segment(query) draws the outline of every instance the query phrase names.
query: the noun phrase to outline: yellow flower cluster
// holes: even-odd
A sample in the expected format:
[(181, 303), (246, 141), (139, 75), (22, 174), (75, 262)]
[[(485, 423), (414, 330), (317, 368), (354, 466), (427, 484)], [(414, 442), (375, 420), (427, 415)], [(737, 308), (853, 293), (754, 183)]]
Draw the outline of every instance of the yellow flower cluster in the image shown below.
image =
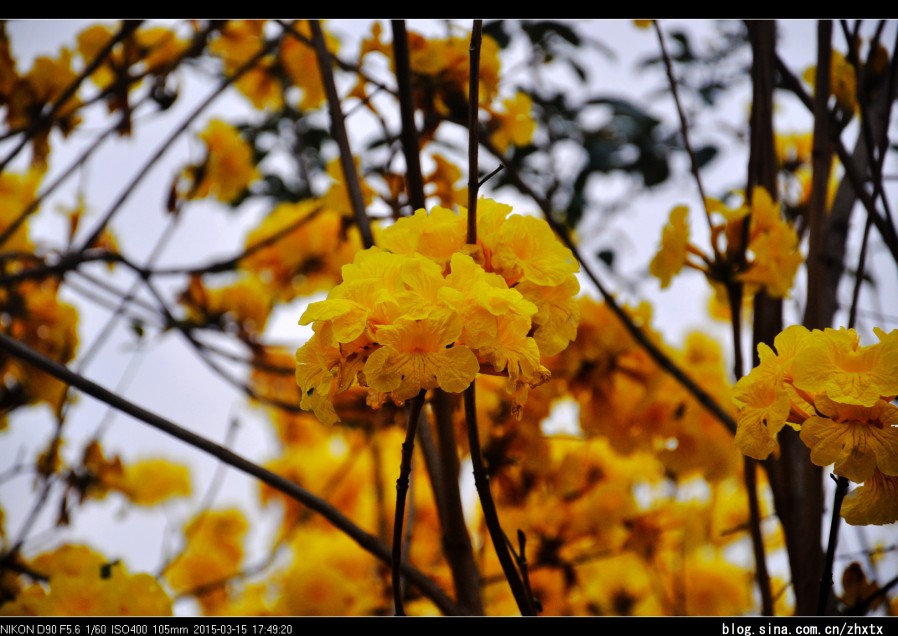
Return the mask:
[(478, 244), (466, 245), (467, 210), (460, 214), (436, 206), (429, 214), (423, 209), (380, 232), (379, 246), (358, 253), (353, 263), (343, 267), (343, 282), (332, 290), (326, 300), (310, 304), (299, 324), (313, 324), (314, 336), (297, 351), (297, 382), (302, 390), (302, 408), (313, 410), (319, 419), (330, 424), (338, 420), (332, 398), (357, 382), (368, 389), (368, 402), (375, 407), (390, 399), (399, 404), (426, 389), (440, 388), (453, 393), (463, 392), (480, 372), (507, 376), (507, 391), (514, 395), (514, 407), (519, 410), (526, 401), (529, 389), (546, 381), (550, 375), (539, 358), (559, 352), (575, 337), (578, 317), (574, 297), (580, 289), (575, 274), (580, 267), (570, 251), (557, 240), (546, 222), (535, 217), (510, 215), (512, 207), (482, 198), (478, 205)]
[(11, 616), (141, 616), (172, 615), (172, 601), (156, 579), (147, 573), (132, 574), (118, 561), (111, 562), (102, 555), (83, 545), (66, 545), (34, 558), (29, 564), (32, 569), (49, 577), (46, 583), (33, 583), (23, 589), (14, 600), (2, 605), (0, 615)]
[[(764, 187), (754, 187), (751, 202), (731, 209), (719, 200), (707, 198), (707, 208), (712, 217), (712, 237), (714, 253), (727, 260), (710, 267), (714, 259), (689, 242), (688, 208), (681, 205), (671, 211), (668, 224), (663, 228), (661, 244), (657, 253), (650, 263), (650, 273), (660, 280), (662, 287), (667, 287), (673, 277), (686, 266), (702, 271), (714, 282), (721, 283), (721, 271), (729, 272), (753, 289), (763, 286), (772, 297), (787, 297), (802, 257), (798, 249), (799, 240), (795, 229), (782, 218), (780, 202), (773, 200)], [(746, 262), (744, 268), (734, 271), (733, 253), (741, 248), (744, 223), (750, 214)], [(725, 248), (718, 244), (721, 235), (727, 239)], [(713, 222), (714, 214), (723, 218), (723, 222)], [(690, 254), (699, 260), (689, 260)]]
[(199, 137), (207, 149), (207, 156), (200, 165), (186, 167), (183, 176), (186, 186), (185, 198), (191, 199), (212, 196), (223, 202), (229, 203), (238, 198), (260, 174), (254, 162), (252, 148), (235, 127), (219, 119), (212, 119)]
[(775, 352), (763, 343), (758, 345), (760, 364), (736, 384), (733, 401), (740, 407), (736, 444), (743, 454), (762, 460), (778, 447), (777, 436), (786, 424), (800, 431), (800, 438), (811, 449), (811, 461), (818, 466), (834, 465), (835, 473), (865, 485), (849, 495), (841, 512), (850, 524), (886, 524), (898, 520), (898, 406), (892, 403), (898, 392), (898, 329), (887, 333), (876, 329), (879, 343), (862, 347), (854, 329), (809, 330), (797, 325), (786, 329), (774, 339)]

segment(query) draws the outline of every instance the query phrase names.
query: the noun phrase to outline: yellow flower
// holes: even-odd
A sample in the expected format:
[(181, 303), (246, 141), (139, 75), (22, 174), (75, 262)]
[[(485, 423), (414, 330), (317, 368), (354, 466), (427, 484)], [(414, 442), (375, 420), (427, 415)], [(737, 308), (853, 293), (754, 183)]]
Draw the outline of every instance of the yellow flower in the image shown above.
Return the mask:
[(863, 482), (870, 478), (876, 468), (886, 475), (898, 476), (898, 406), (880, 400), (870, 407), (853, 404), (840, 404), (820, 394), (815, 401), (816, 409), (825, 417), (813, 415), (803, 423), (800, 434), (802, 440), (811, 450), (811, 462), (820, 466), (835, 464), (834, 472), (856, 482)]
[(293, 203), (280, 203), (247, 236), (245, 247), (249, 253), (240, 264), (271, 289), (278, 300), (289, 301), (299, 295), (306, 295), (335, 286), (340, 281), (340, 268), (353, 260), (354, 255), (362, 246), (358, 230), (354, 227), (344, 233), (343, 217), (339, 211), (325, 210), (317, 198)]
[(500, 229), (500, 242), (492, 251), (491, 263), (493, 270), (502, 275), (510, 287), (524, 280), (541, 286), (558, 286), (579, 271), (579, 265), (572, 252), (558, 240), (545, 220), (531, 216), (512, 215), (505, 220)]
[(397, 254), (409, 254), (417, 252), (433, 260), (445, 271), (453, 254), (461, 250), (466, 241), (466, 221), (464, 217), (446, 208), (436, 206), (428, 212), (423, 209), (416, 210), (412, 216), (403, 218), (398, 222), (384, 229), (377, 242), (380, 246)]
[(342, 356), (339, 348), (330, 344), (330, 338), (323, 335), (317, 332), (301, 347), (296, 352), (296, 381), (301, 391), (301, 408), (308, 410), (312, 410), (317, 418), (325, 424), (331, 424), (339, 420), (333, 405), (332, 397), (339, 385), (338, 377)]
[(133, 504), (144, 506), (153, 506), (176, 497), (185, 497), (191, 494), (190, 474), (187, 467), (173, 463), (165, 459), (156, 458), (142, 460), (128, 465), (125, 469), (123, 491)]
[(518, 92), (513, 99), (504, 99), (502, 103), (505, 109), (505, 113), (493, 112), (493, 123), (496, 127), (491, 136), (491, 140), (500, 153), (505, 153), (509, 145), (521, 147), (527, 145), (531, 140), (537, 124), (532, 117), (532, 100), (526, 93)]
[(843, 518), (851, 525), (883, 525), (898, 522), (898, 476), (888, 476), (876, 469), (870, 478), (865, 481), (864, 485), (849, 493), (843, 502), (841, 513)]
[(206, 586), (210, 587), (196, 594), (205, 611), (209, 612), (220, 606), (226, 600), (225, 581), (239, 571), (244, 555), (243, 543), (249, 524), (243, 513), (236, 509), (205, 510), (193, 518), (185, 527), (186, 547), (168, 566), (163, 574), (177, 594), (191, 593)]
[[(839, 105), (848, 112), (853, 113), (857, 110), (856, 87), (857, 82), (854, 67), (840, 51), (832, 50), (831, 55), (830, 78), (830, 93), (835, 96)], [(807, 68), (801, 77), (813, 87), (816, 80), (816, 64)]]
[(776, 439), (794, 408), (804, 412), (802, 401), (787, 384), (796, 365), (794, 361), (798, 351), (810, 337), (810, 332), (802, 326), (793, 325), (776, 336), (774, 343), (777, 354), (764, 343), (758, 344), (759, 365), (736, 383), (732, 400), (740, 409), (737, 421), (736, 445), (742, 453), (756, 459), (764, 459), (778, 447)]
[(439, 387), (448, 392), (458, 393), (464, 391), (474, 379), (479, 369), (479, 364), (475, 355), (467, 346), (454, 344), (461, 333), (462, 323), (457, 313), (449, 311), (434, 313), (431, 317), (415, 320), (400, 318), (395, 324), (380, 327), (377, 332), (377, 340), (382, 346), (369, 357), (364, 368), (366, 382), (371, 388), (384, 393), (390, 393), (395, 402), (402, 402), (416, 395), (422, 390)]
[(465, 205), (467, 197), (467, 188), (463, 186), (456, 189), (455, 185), (461, 178), (461, 170), (453, 164), (440, 155), (435, 153), (432, 157), (435, 164), (435, 170), (425, 176), (425, 185), (434, 187), (433, 195), (439, 198), (441, 207), (451, 208), (457, 205)]
[(898, 367), (898, 329), (887, 334), (879, 329), (873, 329), (881, 342), (868, 346), (861, 346), (858, 334), (854, 329), (826, 329), (821, 332), (815, 330), (803, 348), (793, 368), (794, 383), (797, 388), (813, 393), (824, 393), (835, 402), (871, 406), (882, 398), (890, 400), (898, 393), (898, 375), (895, 371)]
[[(289, 35), (284, 39), (279, 52), (279, 60), (286, 74), (294, 85), (302, 89), (303, 95), (298, 107), (303, 110), (311, 110), (319, 107), (325, 102), (325, 95), (314, 47)], [(337, 55), (339, 48), (339, 43), (338, 39), (326, 31), (324, 35), (327, 48), (332, 55)], [(296, 31), (311, 40), (311, 31), (308, 21), (304, 20), (296, 26)]]
[[(42, 175), (39, 171), (31, 170), (23, 175), (5, 171), (0, 176), (0, 233), (4, 233), (19, 217), (35, 199)], [(29, 239), (28, 222), (24, 221), (2, 245), (3, 251), (17, 252), (30, 252), (34, 249)]]
[(13, 603), (2, 607), (1, 613), (36, 615), (88, 616), (135, 616), (172, 615), (172, 601), (154, 577), (146, 573), (130, 574), (122, 563), (109, 561), (102, 555), (83, 545), (65, 545), (35, 558), (29, 566), (49, 577), (47, 590), (36, 584), (23, 591)]
[(673, 276), (681, 271), (686, 262), (687, 256), (687, 247), (689, 240), (688, 207), (680, 205), (673, 208), (670, 214), (668, 223), (664, 226), (662, 233), (661, 244), (658, 251), (650, 263), (649, 272), (659, 279), (662, 288), (668, 287)]
[(207, 148), (207, 159), (201, 167), (191, 169), (194, 174), (193, 179), (187, 178), (192, 181), (188, 194), (188, 198), (199, 198), (211, 195), (224, 202), (231, 202), (243, 193), (260, 175), (253, 161), (252, 148), (241, 136), (237, 129), (220, 119), (213, 119), (199, 136)]

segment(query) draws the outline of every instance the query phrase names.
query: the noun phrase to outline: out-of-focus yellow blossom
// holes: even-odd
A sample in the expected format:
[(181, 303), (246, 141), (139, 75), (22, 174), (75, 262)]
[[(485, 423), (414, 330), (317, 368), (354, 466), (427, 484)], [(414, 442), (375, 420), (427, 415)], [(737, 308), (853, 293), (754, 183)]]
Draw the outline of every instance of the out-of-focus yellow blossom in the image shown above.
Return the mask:
[(83, 497), (88, 498), (104, 499), (110, 491), (120, 490), (125, 482), (125, 471), (123, 463), (119, 456), (107, 458), (100, 443), (96, 439), (86, 446), (83, 453), (82, 464), (89, 477), (83, 487)]
[[(25, 174), (21, 174), (5, 171), (0, 175), (0, 233), (4, 233), (21, 215), (36, 198), (37, 190), (42, 178), (42, 171), (31, 170)], [(33, 248), (29, 238), (28, 221), (26, 220), (7, 238), (1, 248), (6, 252), (31, 252)]]
[(287, 568), (277, 577), (279, 592), (273, 609), (277, 615), (305, 616), (347, 616), (370, 615), (383, 604), (379, 578), (376, 573), (376, 563), (373, 557), (361, 549), (344, 534), (316, 527), (303, 527), (291, 540), (293, 559)]
[(217, 32), (217, 36), (211, 41), (208, 48), (211, 53), (220, 57), (225, 65), (226, 72), (231, 73), (248, 61), (261, 49), (263, 33), (266, 24), (266, 20), (230, 20)]
[[(87, 64), (92, 63), (98, 55), (114, 37), (113, 29), (103, 24), (93, 24), (80, 32), (77, 37), (78, 47), (78, 52)], [(93, 82), (102, 89), (109, 87), (116, 79), (116, 68), (124, 70), (134, 61), (124, 59), (122, 47), (119, 43), (90, 77)]]
[(183, 54), (187, 47), (187, 43), (172, 30), (161, 26), (153, 26), (139, 29), (135, 34), (136, 41), (144, 56), (144, 64), (150, 72), (162, 71)]
[(689, 241), (688, 207), (681, 205), (672, 209), (668, 222), (662, 230), (661, 244), (658, 251), (650, 263), (649, 272), (659, 279), (662, 288), (668, 287), (673, 276), (680, 272), (687, 261), (687, 248)]
[(780, 203), (772, 199), (765, 188), (756, 187), (753, 192), (751, 207), (751, 219), (748, 248), (753, 256), (747, 271), (739, 277), (745, 282), (764, 286), (769, 294), (775, 297), (786, 297), (790, 290), (797, 270), (802, 261), (802, 257), (798, 249), (798, 237), (794, 228), (782, 219)]
[(201, 165), (188, 167), (184, 174), (187, 184), (185, 196), (189, 198), (201, 198), (212, 196), (223, 202), (231, 202), (243, 193), (259, 176), (258, 168), (253, 161), (252, 148), (234, 127), (220, 119), (212, 119), (199, 137), (206, 144), (207, 156)]
[[(354, 213), (348, 190), (346, 186), (346, 180), (340, 158), (336, 157), (327, 163), (326, 171), (332, 180), (331, 186), (319, 202), (325, 209), (336, 211), (348, 218), (354, 218)], [(373, 199), (374, 192), (361, 176), (359, 159), (355, 156), (354, 161), (357, 174), (360, 175), (359, 182), (364, 206), (370, 205)]]
[[(836, 98), (837, 103), (846, 111), (853, 114), (858, 110), (857, 97), (857, 82), (854, 68), (842, 52), (833, 49), (831, 55), (830, 78), (830, 91)], [(802, 75), (803, 79), (814, 88), (817, 65), (812, 65), (807, 68)]]
[[(776, 297), (787, 297), (802, 257), (798, 248), (799, 242), (796, 230), (782, 218), (781, 206), (763, 187), (754, 187), (750, 204), (731, 208), (719, 200), (709, 198), (706, 203), (711, 222), (712, 255), (707, 254), (689, 242), (688, 210), (683, 206), (677, 206), (672, 210), (668, 224), (663, 228), (661, 246), (650, 264), (650, 272), (660, 279), (663, 288), (669, 285), (671, 278), (686, 266), (704, 271), (712, 285), (737, 280), (747, 283), (747, 292), (752, 295), (757, 287), (764, 287), (769, 294)], [(750, 213), (750, 227), (747, 246), (742, 244), (744, 222)], [(746, 250), (744, 266), (735, 267), (742, 250)], [(699, 262), (689, 260), (689, 254), (695, 255)], [(726, 239), (726, 247), (720, 245), (721, 237)], [(723, 223), (716, 219), (717, 215), (723, 218)]]
[(49, 577), (46, 586), (36, 583), (26, 588), (13, 600), (0, 606), (0, 615), (61, 616), (141, 616), (172, 615), (172, 601), (154, 577), (144, 573), (132, 574), (118, 561), (109, 562), (106, 558), (86, 546), (66, 545), (34, 558), (28, 566)]
[(351, 262), (355, 254), (362, 246), (360, 235), (355, 226), (345, 229), (344, 215), (338, 210), (324, 209), (320, 201), (315, 199), (294, 203), (280, 203), (246, 238), (246, 255), (240, 265), (269, 287), (277, 300), (288, 301), (300, 295), (307, 295), (336, 285), (340, 279), (340, 268)]
[(164, 577), (177, 594), (195, 594), (205, 613), (212, 613), (227, 600), (227, 579), (239, 571), (244, 555), (243, 543), (249, 524), (242, 512), (236, 509), (205, 510), (193, 518), (184, 528), (186, 544), (182, 552), (169, 564), (164, 573)]
[[(57, 58), (42, 56), (36, 57), (28, 73), (21, 77), (10, 92), (6, 116), (8, 125), (15, 129), (26, 126), (39, 116), (46, 105), (55, 102), (74, 81), (77, 77), (77, 73), (72, 67), (72, 52), (66, 48), (62, 48)], [(56, 122), (63, 134), (67, 135), (81, 122), (75, 112), (82, 102), (76, 94), (71, 96), (58, 112)], [(43, 165), (46, 154), (42, 154), (36, 164)], [(47, 151), (45, 137), (42, 142), (42, 153)]]
[(455, 165), (439, 154), (434, 154), (432, 158), (435, 164), (434, 170), (425, 176), (425, 185), (434, 187), (433, 196), (439, 198), (440, 206), (451, 209), (457, 205), (463, 206), (467, 204), (467, 187), (463, 185), (459, 187), (454, 186), (461, 178), (461, 170)]
[(19, 76), (16, 66), (16, 60), (10, 49), (10, 41), (5, 29), (5, 23), (0, 23), (0, 101), (5, 101), (9, 99)]
[[(451, 36), (447, 38), (427, 38), (411, 30), (408, 35), (413, 97), (416, 107), (424, 112), (426, 117), (435, 115), (453, 118), (464, 118), (467, 109), (470, 59), (470, 36)], [(479, 97), (481, 106), (490, 104), (497, 95), (500, 69), (499, 46), (492, 37), (484, 34), (481, 44), (479, 76)], [(371, 37), (364, 39), (361, 46), (361, 58), (375, 52), (383, 54), (393, 63), (393, 47), (381, 40), (382, 28), (378, 22), (374, 24)]]
[(153, 506), (173, 498), (190, 495), (191, 489), (189, 470), (185, 467), (160, 458), (153, 458), (137, 461), (126, 466), (117, 455), (107, 459), (99, 442), (95, 440), (85, 447), (82, 461), (83, 467), (87, 474), (82, 486), (82, 497), (102, 499), (110, 492), (119, 492), (128, 498), (133, 504), (143, 506)]
[(255, 339), (262, 333), (273, 305), (272, 291), (269, 286), (262, 284), (259, 279), (251, 275), (246, 275), (229, 285), (217, 288), (207, 288), (199, 276), (192, 276), (187, 289), (179, 299), (184, 306), (189, 319), (197, 324), (218, 323), (224, 325), (223, 318), (236, 327), (239, 335), (246, 338)]
[(741, 568), (727, 561), (721, 556), (696, 555), (686, 559), (680, 572), (671, 573), (671, 582), (683, 600), (684, 614), (702, 616), (733, 616), (742, 615), (753, 609), (752, 591), (753, 575), (751, 570)]
[(127, 465), (125, 469), (123, 492), (133, 504), (144, 506), (153, 506), (173, 498), (189, 496), (191, 492), (190, 474), (187, 467), (159, 458), (153, 458), (138, 461)]
[[(842, 574), (842, 585), (843, 591), (839, 599), (845, 605), (850, 608), (872, 596), (879, 590), (879, 585), (874, 581), (868, 581), (867, 577), (860, 563), (855, 561), (847, 566)], [(870, 604), (870, 609), (876, 609), (882, 602), (882, 597), (878, 597)]]
[[(302, 98), (299, 103), (299, 107), (304, 110), (310, 110), (320, 107), (324, 102), (326, 97), (322, 83), (317, 58), (314, 47), (289, 35), (284, 40), (279, 51), (279, 61), (287, 75), (294, 85), (302, 89)], [(336, 55), (339, 51), (339, 40), (325, 30), (324, 35), (326, 46), (331, 55)], [(294, 26), (297, 32), (311, 40), (311, 31), (308, 21), (304, 20)]]
[(576, 599), (594, 614), (610, 616), (657, 616), (665, 613), (664, 607), (660, 601), (655, 590), (657, 574), (634, 554), (627, 552), (579, 567), (581, 591), (575, 593), (577, 597), (583, 596), (582, 600)]
[[(399, 404), (425, 390), (439, 387), (454, 394), (465, 390), (479, 370), (507, 376), (518, 414), (530, 388), (548, 380), (549, 372), (541, 363), (539, 347), (529, 332), (543, 325), (528, 294), (541, 294), (542, 321), (546, 324), (575, 324), (575, 313), (564, 298), (545, 299), (546, 291), (526, 286), (561, 287), (572, 296), (579, 290), (574, 276), (579, 264), (554, 236), (546, 222), (534, 217), (508, 216), (511, 208), (483, 199), (478, 205), (478, 244), (466, 245), (466, 216), (437, 207), (429, 215), (422, 209), (380, 232), (379, 246), (358, 253), (352, 265), (343, 267), (343, 282), (331, 291), (327, 300), (310, 304), (299, 323), (312, 324), (315, 334), (297, 353), (297, 380), (303, 392), (303, 408), (312, 408), (322, 421), (336, 421), (331, 399), (357, 382), (370, 388), (369, 400), (375, 407), (389, 398)], [(563, 339), (573, 335), (573, 330), (565, 328)], [(559, 339), (544, 338), (558, 348)]]
[(275, 111), (282, 110), (284, 103), (283, 86), (277, 74), (277, 69), (276, 61), (272, 58), (268, 57), (262, 59), (252, 68), (244, 73), (234, 84), (239, 91), (244, 95), (257, 110), (269, 109)]
[(491, 134), (490, 139), (500, 153), (504, 153), (510, 145), (521, 147), (529, 144), (536, 128), (536, 123), (532, 116), (532, 100), (526, 93), (518, 92), (515, 97), (502, 100), (504, 111), (492, 110), (491, 127), (496, 127)]
[[(74, 307), (58, 299), (58, 281), (47, 280), (39, 283), (28, 281), (16, 287), (0, 290), (0, 315), (4, 332), (46, 356), (63, 364), (74, 358), (78, 344), (78, 313)], [(25, 402), (29, 404), (44, 402), (59, 413), (67, 394), (67, 385), (48, 374), (12, 358), (0, 359), (0, 376), (7, 386), (18, 385), (23, 389)]]

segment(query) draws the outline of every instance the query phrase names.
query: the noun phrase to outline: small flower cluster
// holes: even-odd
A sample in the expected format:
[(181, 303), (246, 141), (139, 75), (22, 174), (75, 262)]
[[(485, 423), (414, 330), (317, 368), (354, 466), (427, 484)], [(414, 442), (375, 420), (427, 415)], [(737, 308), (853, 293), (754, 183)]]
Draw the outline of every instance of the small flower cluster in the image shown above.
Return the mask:
[(481, 198), (478, 207), (478, 244), (466, 245), (467, 211), (458, 214), (438, 206), (429, 213), (422, 209), (380, 232), (379, 246), (358, 253), (353, 263), (342, 268), (343, 282), (332, 290), (326, 300), (310, 304), (299, 324), (313, 324), (314, 336), (297, 351), (297, 381), (302, 391), (302, 408), (313, 410), (322, 422), (338, 421), (332, 398), (357, 383), (368, 388), (368, 403), (376, 407), (390, 399), (399, 404), (426, 389), (440, 388), (451, 393), (463, 392), (480, 372), (507, 376), (507, 391), (514, 395), (514, 407), (519, 413), (531, 387), (544, 383), (551, 375), (541, 362), (541, 356), (560, 353), (575, 336), (580, 312), (574, 298), (580, 289), (575, 274), (580, 267), (570, 251), (559, 242), (545, 221), (531, 216), (510, 215), (511, 207)]
[[(686, 266), (703, 271), (713, 283), (721, 282), (720, 270), (731, 272), (752, 290), (762, 287), (773, 297), (786, 297), (790, 290), (797, 270), (803, 259), (799, 251), (799, 240), (796, 230), (783, 219), (780, 202), (773, 200), (767, 190), (761, 187), (754, 187), (751, 202), (731, 209), (717, 199), (707, 199), (707, 208), (712, 220), (712, 241), (715, 255), (725, 262), (715, 262), (715, 257), (708, 255), (690, 242), (688, 216), (688, 207), (680, 205), (671, 210), (668, 224), (663, 228), (660, 248), (650, 264), (650, 273), (659, 279), (663, 288), (669, 285), (672, 278)], [(742, 245), (743, 225), (749, 223), (746, 264), (734, 271), (735, 262), (731, 253)], [(726, 238), (725, 248), (719, 244), (721, 236)], [(722, 224), (715, 215), (722, 217)]]
[(740, 407), (736, 444), (744, 454), (759, 459), (767, 458), (778, 446), (777, 436), (787, 423), (800, 432), (800, 438), (811, 450), (810, 460), (819, 467), (834, 464), (835, 473), (865, 486), (848, 495), (841, 512), (850, 524), (884, 524), (898, 521), (898, 408), (893, 401), (898, 392), (898, 329), (887, 333), (877, 329), (878, 344), (862, 347), (854, 329), (809, 330), (797, 325), (786, 329), (774, 339), (775, 352), (763, 343), (758, 345), (760, 364), (736, 384), (733, 401)]

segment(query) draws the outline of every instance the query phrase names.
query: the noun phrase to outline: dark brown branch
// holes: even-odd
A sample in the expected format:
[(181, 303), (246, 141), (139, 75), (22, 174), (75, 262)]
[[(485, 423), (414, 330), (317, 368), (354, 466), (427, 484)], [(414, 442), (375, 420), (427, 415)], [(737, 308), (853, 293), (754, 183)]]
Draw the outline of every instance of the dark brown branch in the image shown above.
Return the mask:
[(402, 446), (400, 469), (399, 476), (396, 483), (397, 497), (396, 501), (393, 531), (392, 558), (392, 586), (395, 611), (396, 616), (405, 616), (400, 571), (400, 566), (402, 562), (403, 525), (404, 521), (406, 496), (408, 491), (412, 457), (416, 432), (424, 401), (425, 393), (423, 389), (419, 394), (408, 402), (408, 415), (406, 436)]
[(406, 164), (406, 186), (412, 211), (425, 208), (426, 202), (424, 190), (424, 182), (421, 170), (418, 135), (415, 122), (411, 83), (411, 74), (407, 32), (404, 20), (391, 20), (393, 32), (393, 47), (399, 98), (399, 103), (402, 126), (401, 135), (402, 146)]
[(318, 60), (318, 65), (327, 99), (331, 123), (331, 133), (340, 150), (340, 164), (342, 169), (344, 182), (365, 248), (370, 248), (375, 244), (363, 198), (359, 179), (347, 134), (339, 96), (337, 92), (332, 69), (332, 57), (327, 48), (320, 21), (309, 20)]
[(479, 184), (478, 175), (479, 129), (479, 67), (482, 36), (482, 20), (474, 20), (471, 38), (470, 52), (468, 116), (468, 205), (467, 228), (467, 244), (477, 244), (477, 230), (476, 213)]
[[(82, 376), (74, 373), (63, 365), (37, 352), (5, 334), (0, 333), (0, 349), (24, 361), (91, 396), (143, 422), (217, 458), (221, 461), (257, 479), (294, 499), (322, 516), (336, 528), (343, 532), (365, 550), (384, 562), (391, 562), (391, 551), (379, 540), (362, 529), (331, 504), (292, 482), (203, 437), (192, 432), (111, 392)], [(402, 574), (446, 614), (462, 614), (461, 610), (431, 579), (407, 563), (401, 565)]]
[(832, 24), (831, 20), (819, 20), (818, 25), (818, 57), (815, 78), (815, 87), (813, 105), (814, 123), (812, 157), (812, 186), (807, 216), (809, 229), (809, 246), (806, 266), (808, 279), (805, 312), (803, 324), (810, 329), (821, 329), (828, 325), (822, 325), (825, 276), (824, 259), (824, 244), (827, 231), (827, 196), (831, 170), (832, 155), (829, 108), (830, 83)]
[(535, 616), (536, 612), (509, 550), (506, 536), (502, 530), (494, 500), (491, 493), (488, 475), (483, 462), (477, 423), (476, 402), (476, 387), (473, 382), (464, 393), (464, 409), (475, 484), (490, 538), (504, 574), (520, 612), (525, 616)]
[(457, 598), (461, 606), (476, 615), (485, 614), (480, 589), (480, 573), (476, 563), (469, 533), (465, 522), (459, 485), (460, 466), (452, 411), (453, 407), (452, 397), (440, 389), (435, 389), (431, 401), (437, 433), (439, 454), (443, 477), (442, 482), (433, 486), (442, 492), (445, 518), (440, 519), (442, 549), (451, 569)]
[(841, 518), (840, 514), (843, 501), (848, 491), (849, 483), (848, 479), (844, 477), (831, 475), (836, 483), (836, 488), (834, 494), (832, 511), (827, 548), (819, 585), (817, 612), (818, 616), (826, 615), (830, 599), (833, 582), (833, 564), (838, 542), (838, 535)]

